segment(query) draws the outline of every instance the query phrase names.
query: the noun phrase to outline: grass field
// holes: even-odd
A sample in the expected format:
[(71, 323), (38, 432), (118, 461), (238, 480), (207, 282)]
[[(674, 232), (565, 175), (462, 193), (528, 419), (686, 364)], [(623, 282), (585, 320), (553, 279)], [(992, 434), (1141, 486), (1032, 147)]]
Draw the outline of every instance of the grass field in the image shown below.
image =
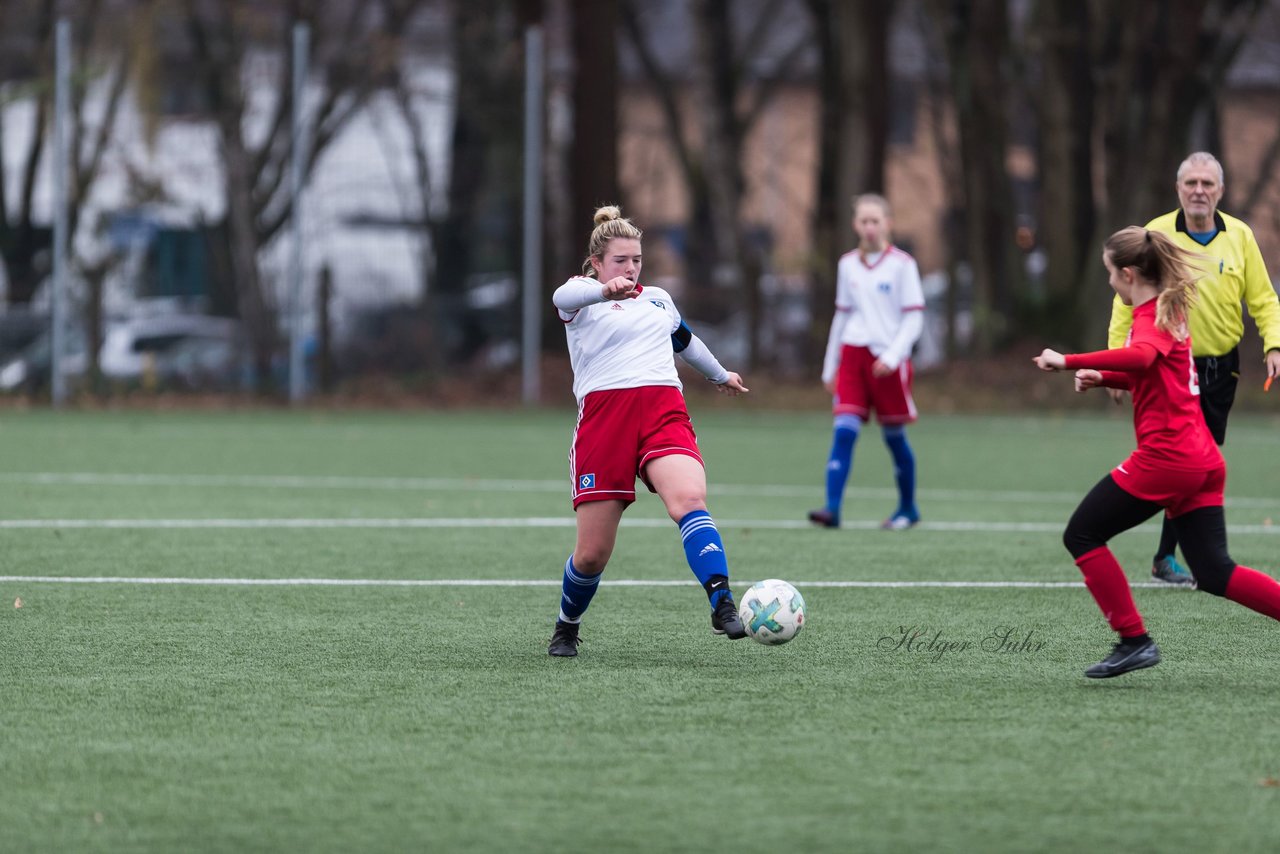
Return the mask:
[[(573, 413), (288, 414), (0, 413), (0, 849), (5, 851), (992, 851), (1265, 852), (1280, 846), (1280, 626), (1226, 601), (1147, 584), (1155, 525), (1124, 535), (1114, 545), (1166, 660), (1159, 667), (1110, 681), (1084, 680), (1081, 669), (1107, 652), (1112, 639), (1059, 539), (1077, 499), (1132, 446), (1126, 417), (929, 417), (913, 428), (925, 525), (904, 534), (873, 529), (894, 504), (888, 456), (874, 431), (859, 444), (843, 530), (819, 532), (800, 523), (820, 499), (829, 417), (737, 410), (727, 401), (693, 406), (712, 485), (710, 508), (720, 524), (738, 589), (761, 577), (787, 577), (806, 594), (810, 623), (795, 643), (775, 649), (711, 636), (705, 599), (685, 565), (677, 531), (648, 494), (629, 510), (605, 583), (587, 616), (576, 661), (546, 656), (561, 567), (574, 541), (565, 460)], [(1228, 438), (1228, 522), (1236, 561), (1280, 573), (1280, 420), (1238, 416)], [(925, 631), (933, 646), (897, 646), (903, 630)]]

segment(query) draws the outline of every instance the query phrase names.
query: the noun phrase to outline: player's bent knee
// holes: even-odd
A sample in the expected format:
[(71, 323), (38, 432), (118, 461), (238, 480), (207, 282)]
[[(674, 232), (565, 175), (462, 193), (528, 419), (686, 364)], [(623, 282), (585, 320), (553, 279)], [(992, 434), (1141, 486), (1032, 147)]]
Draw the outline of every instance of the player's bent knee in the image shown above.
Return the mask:
[(1234, 562), (1229, 560), (1224, 563), (1216, 561), (1207, 565), (1203, 562), (1197, 563), (1188, 559), (1188, 567), (1196, 581), (1198, 590), (1220, 597), (1225, 596), (1228, 585), (1235, 566)]
[(575, 569), (579, 575), (591, 576), (600, 574), (604, 569), (611, 554), (611, 550), (586, 548), (581, 548), (575, 551), (573, 559)]
[(1065, 547), (1073, 558), (1078, 558), (1096, 549), (1106, 545), (1106, 540), (1078, 526), (1069, 524), (1063, 533), (1062, 539)]
[(664, 503), (672, 520), (678, 523), (692, 512), (706, 509), (705, 493), (688, 493), (666, 498)]

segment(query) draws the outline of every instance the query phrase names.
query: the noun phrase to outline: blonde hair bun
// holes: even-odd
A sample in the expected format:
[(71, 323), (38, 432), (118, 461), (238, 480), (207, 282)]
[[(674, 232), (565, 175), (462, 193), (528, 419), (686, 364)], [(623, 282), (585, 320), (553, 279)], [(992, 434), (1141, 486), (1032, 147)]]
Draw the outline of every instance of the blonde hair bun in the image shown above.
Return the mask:
[(607, 222), (621, 219), (622, 215), (619, 207), (613, 205), (598, 207), (593, 219), (594, 223), (598, 225)]

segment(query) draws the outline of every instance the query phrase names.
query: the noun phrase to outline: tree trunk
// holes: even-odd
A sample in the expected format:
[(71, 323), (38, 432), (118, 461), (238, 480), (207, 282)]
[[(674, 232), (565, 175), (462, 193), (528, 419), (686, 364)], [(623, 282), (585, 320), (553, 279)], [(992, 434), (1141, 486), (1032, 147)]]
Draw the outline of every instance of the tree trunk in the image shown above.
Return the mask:
[(1088, 256), (1096, 227), (1092, 148), (1095, 92), (1088, 49), (1091, 24), (1088, 5), (1070, 0), (1052, 0), (1040, 4), (1033, 25), (1033, 51), (1040, 56), (1042, 74), (1037, 102), (1039, 119), (1041, 208), (1037, 238), (1047, 260), (1043, 303), (1030, 314), (1040, 334), (1075, 343), (1082, 340), (1090, 313), (1088, 305), (1103, 298), (1103, 292), (1084, 283), (1101, 281), (1096, 274), (1096, 259)]
[[(619, 80), (616, 41), (612, 35), (618, 31), (618, 0), (572, 0), (572, 41), (574, 53), (573, 104), (573, 135), (571, 149), (571, 223), (579, 231), (590, 230), (595, 211), (601, 204), (621, 203), (618, 177), (618, 88)], [(582, 240), (578, 251), (585, 256), (586, 241)]]
[(825, 350), (835, 293), (835, 274), (839, 256), (853, 246), (851, 199), (861, 192), (885, 192), (885, 166), (889, 120), (887, 43), (892, 6), (884, 0), (852, 4), (837, 3), (832, 0), (808, 0), (818, 47), (818, 81), (820, 98), (818, 136), (819, 160), (815, 203), (812, 217), (813, 261), (810, 274), (812, 315), (809, 352), (816, 355)]
[(1007, 167), (1008, 139), (1005, 93), (1009, 76), (1005, 70), (1009, 38), (1006, 0), (934, 0), (932, 8), (944, 29), (959, 136), (963, 172), (966, 242), (969, 248), (974, 287), (974, 347), (980, 355), (994, 352), (1007, 334), (1013, 298), (1022, 296), (1022, 271), (1014, 238), (1014, 201)]
[(239, 111), (234, 111), (236, 123), (233, 127), (222, 126), (222, 152), (224, 164), (224, 188), (228, 205), (226, 222), (231, 276), (237, 297), (237, 308), (250, 342), (258, 390), (266, 392), (273, 385), (272, 368), (279, 340), (276, 312), (266, 299), (257, 264), (258, 245), (254, 231), (254, 210), (250, 196), (249, 157), (243, 146), (239, 126)]
[(437, 316), (432, 319), (449, 356), (463, 361), (473, 356), (488, 339), (478, 320), (464, 305), (469, 278), (484, 272), (516, 274), (519, 269), (519, 228), (522, 150), (522, 109), (523, 51), (517, 49), (522, 40), (512, 18), (501, 13), (510, 5), (504, 0), (469, 0), (465, 13), (454, 14), (456, 55), (455, 114), (450, 156), (448, 212), (439, 230), (440, 242), (437, 258)]
[(749, 281), (744, 246), (739, 228), (740, 209), (745, 180), (741, 163), (743, 140), (735, 102), (738, 86), (735, 71), (728, 0), (695, 0), (692, 6), (695, 32), (694, 95), (701, 124), (705, 154), (704, 161), (715, 263), (711, 281), (697, 283), (701, 287), (711, 287), (743, 306), (747, 314), (748, 340), (747, 368), (754, 358), (759, 307), (758, 281)]

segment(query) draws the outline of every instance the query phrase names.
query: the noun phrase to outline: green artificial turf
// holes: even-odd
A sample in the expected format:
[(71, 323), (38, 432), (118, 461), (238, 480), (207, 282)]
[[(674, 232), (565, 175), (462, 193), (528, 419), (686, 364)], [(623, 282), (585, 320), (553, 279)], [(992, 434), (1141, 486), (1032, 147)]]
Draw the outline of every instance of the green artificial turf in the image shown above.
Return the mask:
[[(46, 579), (0, 582), (0, 849), (7, 851), (1079, 851), (1273, 851), (1280, 836), (1280, 727), (1277, 723), (1280, 625), (1205, 594), (1140, 586), (1134, 595), (1166, 657), (1161, 666), (1110, 681), (1084, 680), (1081, 669), (1106, 653), (1112, 638), (1084, 587), (829, 587), (826, 582), (1079, 582), (1059, 534), (1077, 499), (1131, 447), (1124, 418), (927, 418), (910, 431), (919, 461), (923, 526), (903, 534), (869, 530), (893, 505), (888, 456), (872, 429), (859, 443), (844, 530), (788, 528), (820, 501), (828, 417), (714, 409), (694, 413), (737, 589), (762, 577), (785, 577), (804, 591), (810, 620), (796, 642), (776, 648), (711, 636), (705, 599), (685, 565), (676, 529), (647, 494), (628, 512), (606, 580), (586, 617), (580, 657), (556, 661), (545, 655), (563, 561), (573, 544), (565, 462), (572, 412), (346, 415), (272, 413), (0, 415), (0, 575)], [(1275, 420), (1238, 417), (1228, 443), (1231, 550), (1238, 561), (1280, 575)], [(1118, 538), (1114, 547), (1134, 582), (1147, 582), (1154, 525)], [(472, 527), (384, 527), (422, 519), (498, 520)], [(200, 579), (198, 584), (56, 581), (52, 579)], [(170, 522), (171, 528), (99, 527), (100, 520)], [(258, 527), (202, 528), (210, 520), (247, 520)], [(372, 520), (373, 527), (334, 527), (322, 520)], [(271, 521), (306, 519), (317, 527), (277, 528)], [(312, 579), (346, 584), (247, 584)]]

